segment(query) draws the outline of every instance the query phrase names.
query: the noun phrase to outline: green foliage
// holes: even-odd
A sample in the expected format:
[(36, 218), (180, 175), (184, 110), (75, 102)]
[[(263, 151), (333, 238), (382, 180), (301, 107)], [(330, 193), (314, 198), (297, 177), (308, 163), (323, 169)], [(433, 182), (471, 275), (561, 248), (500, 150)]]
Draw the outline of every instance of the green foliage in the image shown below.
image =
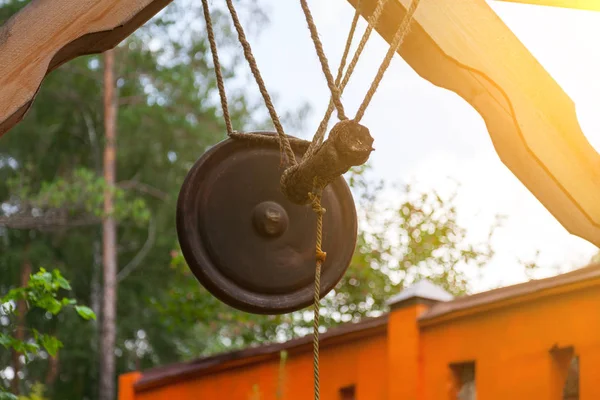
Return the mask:
[(252, 389), (251, 393), (249, 397), (249, 400), (261, 400), (262, 398), (262, 392), (260, 391), (260, 387), (258, 384), (254, 384), (252, 387)]
[(96, 316), (94, 312), (88, 307), (84, 306), (75, 306), (75, 308), (80, 317), (81, 317), (86, 320), (96, 320)]
[[(59, 266), (71, 283), (48, 271), (31, 280), (38, 296), (33, 295), (25, 324), (30, 328), (26, 343), (15, 343), (12, 331), (0, 326), (0, 345), (28, 353), (59, 352), (60, 379), (53, 379), (51, 360), (38, 357), (23, 370), (22, 388), (29, 388), (36, 382), (45, 382), (49, 399), (97, 399), (99, 326), (93, 312), (99, 313), (102, 283), (102, 236), (98, 223), (104, 215), (103, 192), (112, 190), (116, 201), (113, 215), (118, 222), (118, 248), (117, 373), (150, 367), (252, 344), (291, 338), (309, 332), (311, 317), (302, 312), (276, 316), (257, 316), (236, 311), (218, 301), (198, 284), (174, 246), (176, 199), (183, 179), (192, 164), (207, 148), (225, 137), (208, 46), (201, 18), (200, 3), (186, 0), (173, 3), (116, 48), (118, 110), (117, 133), (117, 186), (109, 189), (102, 177), (102, 151), (104, 143), (102, 93), (102, 56), (79, 57), (55, 70), (45, 80), (25, 120), (0, 139), (0, 292), (16, 296), (6, 307), (30, 294), (17, 288), (23, 264)], [(457, 294), (467, 290), (463, 266), (478, 267), (492, 255), (489, 245), (467, 243), (464, 230), (458, 223), (452, 197), (444, 200), (434, 193), (418, 193), (409, 187), (401, 190), (398, 204), (385, 204), (384, 187), (366, 179), (365, 167), (346, 175), (359, 203), (361, 228), (356, 252), (344, 281), (323, 301), (323, 326), (327, 327), (386, 311), (385, 299), (421, 277), (428, 277)], [(240, 130), (271, 129), (254, 85), (245, 85), (239, 49), (229, 21), (216, 1), (213, 10), (234, 128)], [(254, 1), (238, 2), (249, 31), (265, 25), (267, 16)], [(297, 110), (279, 110), (290, 133), (299, 130), (309, 108), (301, 107)], [(19, 0), (0, 1), (0, 24), (28, 2)], [(68, 223), (38, 225), (36, 220), (58, 215)], [(20, 218), (35, 218), (34, 223), (12, 227), (1, 223)], [(0, 367), (11, 365), (10, 352), (0, 352)], [(68, 300), (58, 294), (68, 290)], [(72, 307), (76, 312), (61, 312)]]
[[(387, 311), (386, 300), (407, 286), (421, 279), (428, 279), (456, 295), (468, 293), (466, 269), (478, 269), (485, 265), (493, 255), (489, 240), (482, 243), (472, 243), (467, 240), (465, 229), (458, 223), (458, 214), (454, 204), (455, 196), (444, 198), (435, 192), (417, 192), (408, 184), (389, 196), (396, 201), (386, 201), (384, 184), (367, 180), (368, 167), (361, 167), (351, 171), (347, 177), (357, 200), (361, 227), (354, 256), (346, 273), (335, 289), (321, 301), (322, 326), (328, 328), (344, 322), (357, 321), (364, 317), (375, 316)], [(286, 315), (270, 316), (257, 316), (237, 311), (219, 302), (197, 283), (190, 272), (180, 251), (172, 253), (172, 269), (179, 278), (166, 297), (153, 305), (161, 314), (164, 322), (173, 331), (187, 327), (201, 325), (202, 341), (197, 340), (197, 330), (179, 345), (183, 357), (189, 357), (265, 342), (290, 339), (310, 332), (312, 325), (312, 314), (301, 311)], [(490, 226), (490, 238), (497, 225)], [(198, 321), (211, 321), (198, 325)]]
[(65, 209), (72, 216), (82, 213), (100, 218), (108, 216), (104, 211), (104, 196), (107, 192), (112, 193), (114, 201), (114, 209), (112, 216), (118, 220), (131, 219), (138, 223), (147, 222), (150, 214), (144, 199), (138, 196), (133, 196), (122, 188), (108, 186), (103, 178), (89, 168), (76, 168), (66, 177), (59, 177), (51, 181), (42, 182), (39, 190), (35, 191), (35, 185), (32, 178), (33, 174), (25, 169), (23, 173), (7, 180), (6, 185), (12, 196), (11, 202), (5, 204), (11, 204), (27, 210), (36, 209), (38, 214), (59, 209)]
[(51, 273), (42, 268), (36, 273), (31, 276), (27, 286), (10, 290), (7, 294), (0, 298), (0, 302), (3, 313), (7, 315), (16, 314), (14, 305), (17, 301), (24, 300), (30, 308), (36, 307), (49, 312), (54, 315), (58, 314), (65, 306), (69, 306), (76, 303), (75, 299), (65, 298), (60, 298), (59, 293), (61, 289), (66, 290), (72, 290), (69, 282), (63, 277), (58, 269), (54, 269)]
[[(204, 341), (226, 348), (217, 338), (209, 337), (210, 329), (196, 322), (172, 327), (151, 304), (161, 304), (171, 289), (176, 288), (181, 276), (169, 269), (170, 253), (174, 245), (176, 200), (182, 182), (191, 165), (208, 147), (225, 138), (225, 127), (222, 120), (210, 55), (199, 2), (181, 0), (172, 4), (115, 48), (118, 107), (116, 188), (107, 188), (102, 178), (104, 138), (102, 92), (103, 73), (102, 56), (80, 57), (61, 66), (46, 78), (24, 120), (0, 139), (0, 293), (5, 293), (19, 285), (22, 266), (26, 258), (34, 265), (57, 265), (70, 279), (73, 298), (99, 314), (102, 291), (102, 235), (99, 223), (104, 214), (101, 198), (105, 190), (113, 190), (116, 198), (114, 216), (118, 223), (118, 246), (117, 373), (179, 361), (183, 353), (190, 357), (204, 350)], [(27, 326), (60, 338), (65, 344), (54, 367), (51, 360), (37, 358), (22, 371), (21, 389), (25, 391), (36, 381), (47, 382), (47, 397), (55, 399), (94, 399), (98, 397), (99, 323), (83, 320), (77, 313), (67, 312), (54, 315), (35, 310), (27, 315)], [(245, 85), (248, 76), (230, 20), (223, 12), (224, 3), (212, 5), (234, 128), (240, 130), (269, 129), (263, 103), (254, 84)], [(240, 15), (250, 35), (255, 36), (269, 19), (255, 0), (239, 3)], [(308, 109), (304, 107), (297, 111), (277, 108), (290, 129), (299, 129)], [(19, 0), (0, 1), (0, 24), (5, 21), (28, 2)], [(0, 372), (12, 363), (9, 352), (0, 351)], [(219, 303), (206, 295), (206, 301), (218, 309)], [(55, 366), (60, 372), (60, 380), (51, 372)], [(195, 341), (189, 340), (193, 332), (198, 335)]]
[(20, 396), (19, 395), (18, 400), (49, 400), (45, 396), (44, 394), (46, 390), (45, 386), (41, 383), (37, 382), (33, 384), (30, 394), (28, 395), (30, 396)]
[(482, 268), (494, 254), (489, 241), (498, 223), (491, 226), (487, 242), (479, 243), (469, 242), (465, 229), (459, 224), (455, 201), (455, 194), (444, 198), (434, 190), (425, 192), (416, 191), (411, 185), (405, 185), (385, 195), (385, 188), (382, 184), (374, 185), (365, 179), (366, 169), (351, 172), (349, 179), (358, 200), (361, 225), (356, 252), (349, 268), (335, 292), (325, 298), (325, 303), (335, 312), (331, 317), (334, 322), (356, 320), (366, 315), (375, 315), (385, 310), (385, 300), (408, 285), (422, 279), (427, 279), (441, 286), (454, 295), (461, 295), (469, 292), (465, 270)]
[(522, 267), (523, 267), (525, 275), (529, 280), (533, 280), (534, 278), (535, 273), (540, 269), (540, 266), (538, 260), (540, 254), (539, 250), (537, 250), (534, 255), (533, 259), (526, 261), (522, 260), (518, 260)]
[[(283, 350), (284, 351), (280, 351), (280, 361), (279, 366), (278, 373), (276, 377), (277, 381), (276, 384), (275, 399), (283, 399), (284, 397), (285, 374), (285, 370), (287, 362), (288, 355), (287, 351)], [(263, 397), (259, 384), (253, 384), (251, 389), (251, 393), (248, 400), (261, 400)]]
[(277, 382), (276, 399), (282, 399), (284, 396), (284, 392), (285, 382), (286, 376), (285, 371), (288, 358), (288, 353), (285, 349), (280, 352), (280, 361), (278, 373)]
[(0, 387), (0, 400), (18, 400), (18, 397), (8, 392), (3, 391)]
[[(85, 306), (78, 306), (76, 299), (60, 296), (65, 291), (71, 291), (71, 286), (57, 268), (50, 272), (42, 268), (36, 273), (31, 275), (26, 286), (12, 289), (0, 298), (0, 314), (8, 323), (3, 323), (0, 329), (0, 346), (24, 355), (26, 362), (30, 361), (43, 350), (50, 356), (54, 357), (63, 344), (58, 338), (52, 335), (41, 333), (35, 329), (30, 329), (31, 336), (24, 340), (16, 336), (18, 312), (16, 305), (19, 302), (24, 302), (28, 312), (36, 310), (49, 313), (56, 316), (66, 308), (75, 308), (78, 314), (87, 319), (95, 319), (95, 314)], [(4, 390), (0, 385), (0, 394)], [(39, 391), (39, 387), (34, 389)]]

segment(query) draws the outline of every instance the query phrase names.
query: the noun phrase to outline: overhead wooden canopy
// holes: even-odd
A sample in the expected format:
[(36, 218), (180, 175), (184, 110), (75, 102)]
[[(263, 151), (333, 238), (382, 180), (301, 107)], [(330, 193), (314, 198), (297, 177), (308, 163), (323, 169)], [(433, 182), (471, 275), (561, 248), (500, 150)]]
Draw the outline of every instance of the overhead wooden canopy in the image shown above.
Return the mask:
[[(493, 11), (484, 0), (422, 0), (415, 17), (412, 30), (399, 53), (422, 77), (439, 86), (454, 91), (474, 107), (483, 117), (494, 145), (502, 161), (570, 232), (600, 246), (600, 156), (587, 141), (578, 123), (573, 102)], [(101, 52), (114, 46), (172, 0), (34, 0), (0, 29), (0, 136), (19, 121), (30, 106), (43, 78), (48, 72), (76, 56)], [(389, 42), (411, 0), (389, 0), (377, 30)], [(540, 0), (536, 3), (594, 9), (595, 0)], [(377, 0), (361, 0), (363, 16), (368, 17), (374, 9)], [(531, 4), (537, 0), (520, 0)], [(358, 0), (349, 0), (354, 6)]]
[[(399, 53), (420, 76), (438, 86), (454, 91), (476, 109), (484, 119), (494, 146), (502, 161), (554, 216), (570, 232), (600, 246), (600, 156), (588, 142), (578, 123), (574, 103), (484, 0), (422, 0), (416, 13), (412, 29)], [(405, 14), (411, 0), (389, 0), (376, 30), (389, 42)], [(368, 18), (377, 4), (377, 0), (361, 0), (361, 9), (364, 17)], [(349, 0), (355, 7), (358, 0)]]
[(164, 7), (173, 0), (33, 0), (0, 28), (0, 136), (21, 120), (31, 104), (44, 77), (51, 71), (65, 62), (82, 55), (100, 53), (113, 47), (133, 32)]

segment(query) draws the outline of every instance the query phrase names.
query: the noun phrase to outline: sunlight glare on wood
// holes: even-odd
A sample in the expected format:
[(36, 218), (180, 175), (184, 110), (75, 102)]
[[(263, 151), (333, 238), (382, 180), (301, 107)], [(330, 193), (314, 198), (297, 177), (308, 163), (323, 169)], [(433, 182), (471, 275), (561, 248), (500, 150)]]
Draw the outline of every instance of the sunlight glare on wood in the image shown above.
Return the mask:
[(583, 10), (594, 11), (600, 11), (600, 0), (495, 0), (497, 1), (501, 1), (534, 5), (547, 6), (566, 8)]

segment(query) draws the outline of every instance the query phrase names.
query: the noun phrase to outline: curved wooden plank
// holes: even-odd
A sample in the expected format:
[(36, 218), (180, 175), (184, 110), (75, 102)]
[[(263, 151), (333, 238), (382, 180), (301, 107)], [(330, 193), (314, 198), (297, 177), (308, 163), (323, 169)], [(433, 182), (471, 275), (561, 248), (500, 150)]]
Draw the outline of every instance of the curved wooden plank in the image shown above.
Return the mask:
[(44, 77), (51, 71), (65, 62), (82, 55), (100, 53), (115, 46), (173, 0), (34, 0), (5, 23), (0, 29), (0, 136), (21, 120), (31, 104)]
[[(399, 53), (419, 75), (434, 84), (455, 92), (475, 108), (484, 119), (494, 146), (502, 161), (569, 232), (600, 246), (600, 156), (588, 142), (579, 126), (573, 102), (510, 30), (483, 0), (422, 0), (415, 16), (412, 30)], [(406, 12), (411, 0), (389, 0), (377, 30), (388, 43)], [(367, 18), (375, 7), (377, 0), (361, 0), (363, 17)], [(355, 6), (357, 0), (348, 0)]]

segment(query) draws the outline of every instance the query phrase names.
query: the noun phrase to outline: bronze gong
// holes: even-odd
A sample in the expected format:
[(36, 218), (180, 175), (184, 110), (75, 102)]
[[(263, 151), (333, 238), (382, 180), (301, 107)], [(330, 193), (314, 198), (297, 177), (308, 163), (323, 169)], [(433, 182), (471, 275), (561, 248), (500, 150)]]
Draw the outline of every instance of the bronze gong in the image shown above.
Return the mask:
[[(282, 162), (277, 141), (258, 142), (228, 138), (208, 150), (194, 165), (185, 179), (179, 195), (177, 209), (177, 229), (179, 242), (187, 263), (200, 283), (211, 293), (225, 303), (240, 310), (260, 314), (280, 314), (298, 310), (311, 305), (314, 296), (316, 217), (310, 206), (296, 205), (287, 200), (280, 188), (280, 181), (283, 170)], [(321, 280), (321, 298), (331, 291), (342, 277), (351, 261), (357, 238), (357, 219), (355, 206), (350, 190), (343, 177), (339, 177), (323, 190), (322, 205), (326, 210), (323, 223), (323, 248), (327, 253)], [(296, 147), (297, 158), (301, 158), (302, 152)], [(257, 132), (252, 134), (275, 135), (271, 133)]]

